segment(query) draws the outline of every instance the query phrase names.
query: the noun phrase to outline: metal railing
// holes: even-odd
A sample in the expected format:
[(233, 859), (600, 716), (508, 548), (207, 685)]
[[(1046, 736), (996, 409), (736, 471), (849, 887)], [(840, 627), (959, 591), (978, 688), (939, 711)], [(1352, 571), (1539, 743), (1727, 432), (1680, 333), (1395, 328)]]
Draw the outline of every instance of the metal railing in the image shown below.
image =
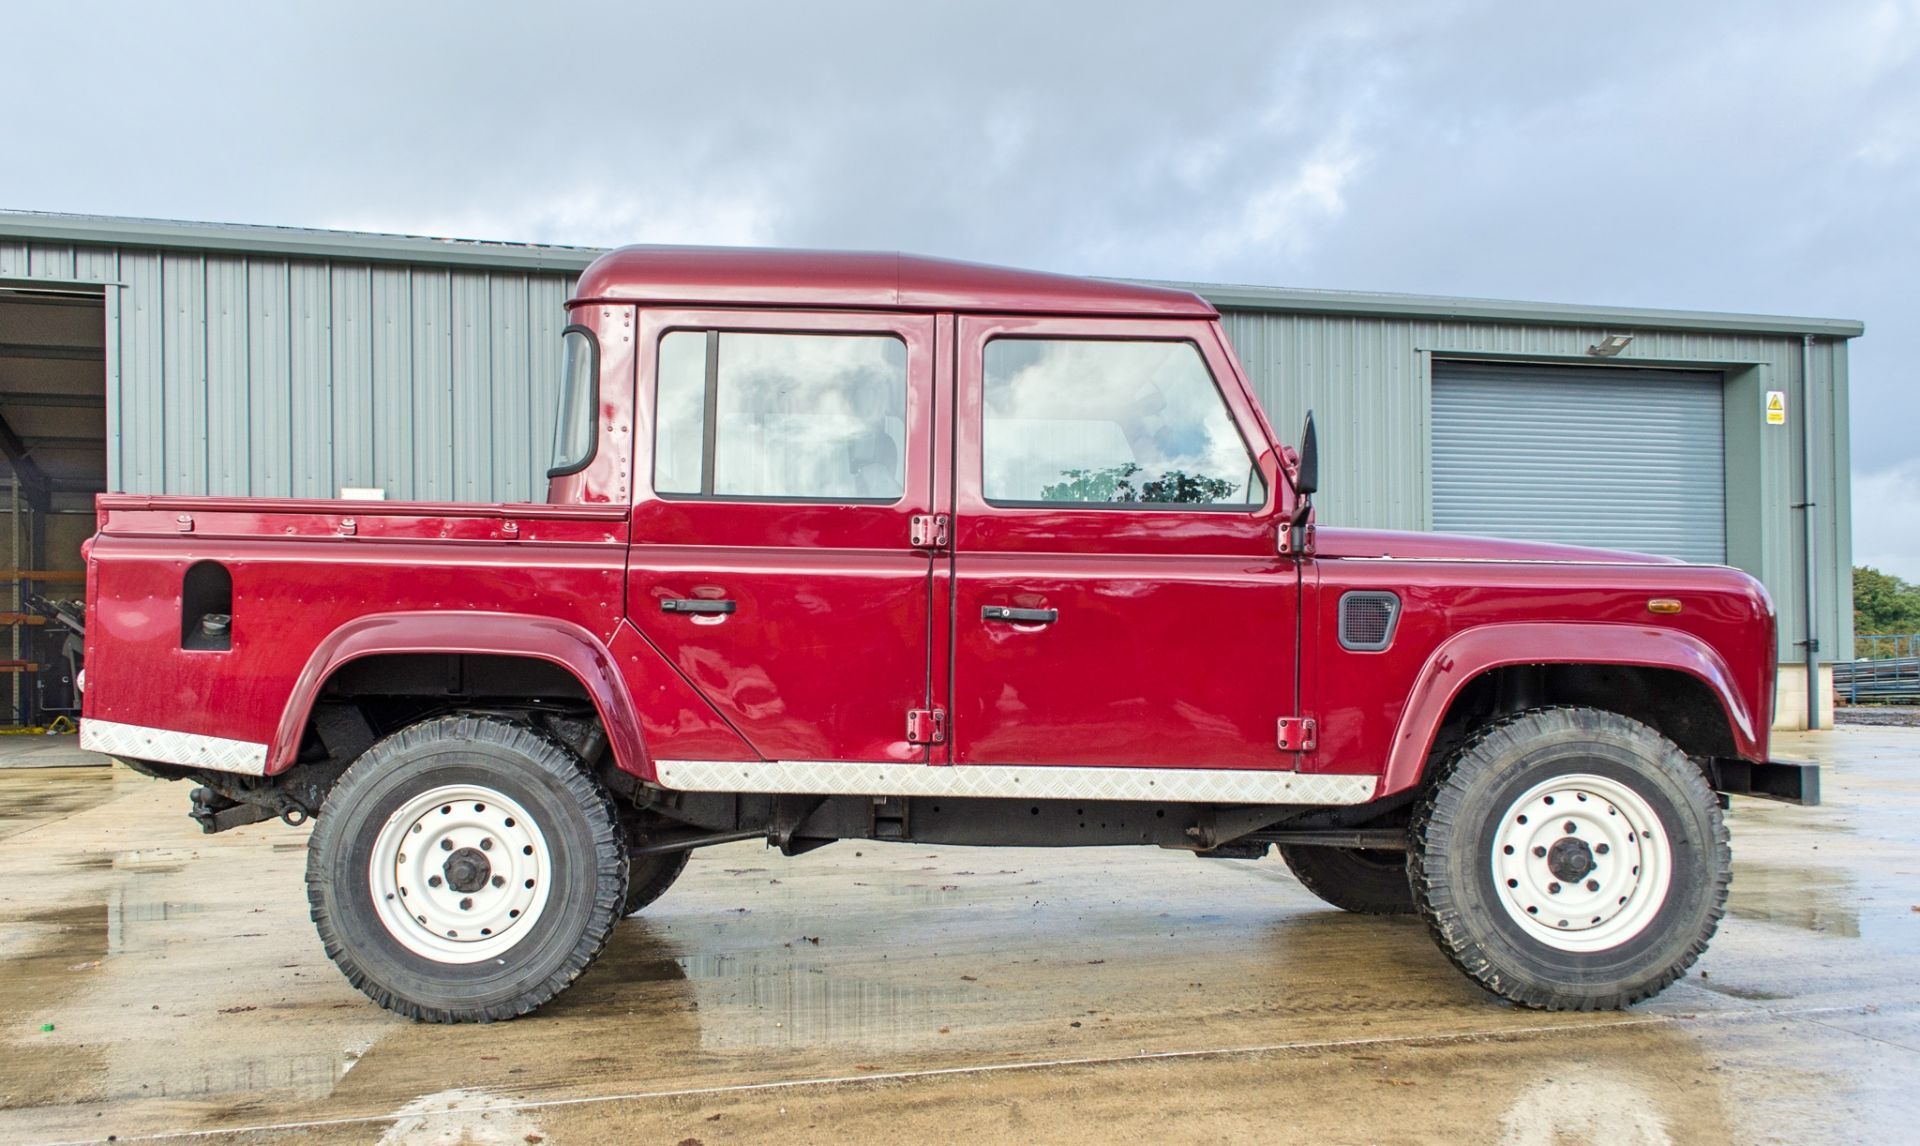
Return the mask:
[(1862, 634), (1856, 637), (1856, 660), (1834, 664), (1834, 687), (1837, 694), (1846, 704), (1903, 702), (1920, 704), (1920, 634)]

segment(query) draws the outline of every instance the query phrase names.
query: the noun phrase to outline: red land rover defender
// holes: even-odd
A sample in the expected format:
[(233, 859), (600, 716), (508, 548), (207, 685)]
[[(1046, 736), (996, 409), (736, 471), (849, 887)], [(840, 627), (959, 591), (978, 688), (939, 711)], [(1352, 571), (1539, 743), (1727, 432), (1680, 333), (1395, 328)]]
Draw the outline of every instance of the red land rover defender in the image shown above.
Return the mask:
[(1723, 792), (1815, 802), (1817, 772), (1767, 759), (1776, 649), (1769, 596), (1745, 573), (1605, 550), (1316, 526), (1312, 423), (1291, 449), (1268, 426), (1211, 306), (1189, 293), (885, 254), (627, 248), (605, 256), (582, 275), (562, 340), (564, 383), (547, 504), (434, 504), (103, 495), (90, 553), (83, 743), (154, 776), (195, 781), (192, 814), (209, 833), (270, 818), (311, 820), (307, 895), (324, 947), (354, 984), (392, 1011), (438, 1021), (505, 1019), (538, 1008), (592, 963), (619, 920), (665, 892), (696, 847), (758, 838), (790, 855), (844, 839), (1029, 846), (1142, 844), (1251, 861), (1275, 847), (1309, 890), (1350, 912), (1422, 914), (1444, 954), (1487, 989), (1529, 1007), (1616, 1008), (1655, 993), (1686, 971), (1715, 931), (1731, 876)]

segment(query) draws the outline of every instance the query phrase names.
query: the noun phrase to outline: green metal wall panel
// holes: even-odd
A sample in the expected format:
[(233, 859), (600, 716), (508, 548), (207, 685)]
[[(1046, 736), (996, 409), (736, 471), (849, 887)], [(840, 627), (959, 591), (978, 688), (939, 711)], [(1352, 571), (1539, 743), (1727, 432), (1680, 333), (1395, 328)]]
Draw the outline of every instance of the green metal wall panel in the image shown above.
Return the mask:
[[(0, 278), (106, 283), (109, 484), (126, 491), (281, 495), (334, 492), (343, 485), (381, 487), (389, 498), (527, 499), (541, 497), (553, 423), (562, 304), (593, 251), (61, 217), (0, 217)], [(1317, 409), (1323, 450), (1322, 521), (1390, 528), (1428, 529), (1432, 522), (1431, 377), (1435, 358), (1587, 364), (1586, 348), (1613, 331), (1636, 334), (1620, 364), (1719, 371), (1727, 375), (1727, 555), (1769, 585), (1781, 618), (1781, 655), (1794, 660), (1801, 637), (1798, 419), (1806, 413), (1798, 332), (1814, 333), (1816, 569), (1823, 657), (1850, 646), (1850, 550), (1845, 339), (1859, 328), (1846, 322), (1202, 286), (1216, 304), (1277, 431), (1291, 441), (1306, 408)], [(1788, 392), (1789, 426), (1765, 427), (1757, 406), (1767, 388)]]
[[(1800, 370), (1801, 338), (1793, 335), (1417, 318), (1223, 308), (1225, 327), (1278, 434), (1291, 442), (1305, 410), (1315, 408), (1321, 448), (1320, 520), (1329, 524), (1420, 530), (1432, 528), (1431, 381), (1435, 358), (1570, 365), (1593, 363), (1586, 350), (1610, 333), (1634, 333), (1634, 341), (1613, 363), (1668, 369), (1721, 371), (1727, 375), (1727, 559), (1765, 582), (1777, 607), (1781, 659), (1797, 662), (1804, 637), (1798, 420), (1808, 412)], [(1849, 520), (1845, 338), (1822, 338), (1813, 343), (1816, 445), (1813, 463), (1817, 626), (1823, 660), (1851, 646), (1851, 540)], [(1788, 425), (1765, 426), (1759, 406), (1769, 388), (1787, 392)]]

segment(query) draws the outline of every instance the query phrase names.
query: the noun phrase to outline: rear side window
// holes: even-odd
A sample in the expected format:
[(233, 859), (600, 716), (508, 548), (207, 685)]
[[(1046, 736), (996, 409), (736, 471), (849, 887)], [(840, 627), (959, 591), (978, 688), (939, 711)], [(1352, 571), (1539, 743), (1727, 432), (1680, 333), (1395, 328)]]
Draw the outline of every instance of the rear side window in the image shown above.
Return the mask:
[(596, 448), (597, 392), (597, 346), (592, 334), (584, 327), (570, 326), (563, 331), (560, 401), (549, 477), (558, 477), (578, 472), (591, 461)]
[(1201, 506), (1247, 510), (1265, 503), (1265, 489), (1250, 453), (1197, 346), (1184, 341), (1058, 340), (1005, 338), (989, 341), (984, 350), (983, 493), (995, 505), (1040, 506), (1073, 503), (1094, 507), (1137, 508)]
[(661, 339), (658, 362), (654, 489), (665, 497), (893, 503), (904, 494), (906, 351), (904, 341), (889, 335), (828, 335), (711, 331), (671, 331)]

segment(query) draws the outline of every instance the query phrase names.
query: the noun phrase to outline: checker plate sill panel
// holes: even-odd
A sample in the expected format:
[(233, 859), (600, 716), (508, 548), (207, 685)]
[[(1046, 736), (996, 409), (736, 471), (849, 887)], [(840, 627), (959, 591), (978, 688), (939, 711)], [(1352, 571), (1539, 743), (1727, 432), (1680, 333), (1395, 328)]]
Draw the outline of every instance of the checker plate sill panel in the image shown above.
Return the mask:
[(1268, 804), (1349, 805), (1371, 801), (1378, 783), (1378, 775), (1308, 774), (1284, 771), (1053, 766), (953, 765), (819, 761), (736, 761), (657, 760), (660, 785), (676, 790), (796, 794), (926, 796)]
[(142, 760), (204, 768), (208, 770), (253, 775), (264, 775), (268, 747), (264, 744), (96, 719), (83, 719), (80, 723), (80, 746), (83, 750)]

